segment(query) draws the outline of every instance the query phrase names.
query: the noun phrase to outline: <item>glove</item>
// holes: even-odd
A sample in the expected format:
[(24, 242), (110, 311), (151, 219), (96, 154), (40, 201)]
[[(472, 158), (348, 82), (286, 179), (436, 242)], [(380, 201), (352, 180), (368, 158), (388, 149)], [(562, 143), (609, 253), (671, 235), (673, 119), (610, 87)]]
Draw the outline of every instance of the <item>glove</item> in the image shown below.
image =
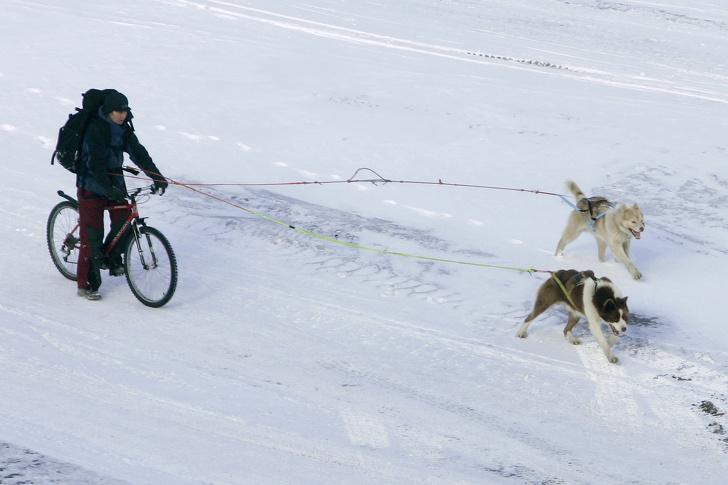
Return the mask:
[(168, 186), (168, 183), (163, 179), (154, 179), (154, 193), (158, 193), (160, 196), (164, 194), (165, 191)]
[(106, 189), (107, 195), (109, 199), (121, 202), (125, 201), (127, 194), (122, 190), (113, 186)]

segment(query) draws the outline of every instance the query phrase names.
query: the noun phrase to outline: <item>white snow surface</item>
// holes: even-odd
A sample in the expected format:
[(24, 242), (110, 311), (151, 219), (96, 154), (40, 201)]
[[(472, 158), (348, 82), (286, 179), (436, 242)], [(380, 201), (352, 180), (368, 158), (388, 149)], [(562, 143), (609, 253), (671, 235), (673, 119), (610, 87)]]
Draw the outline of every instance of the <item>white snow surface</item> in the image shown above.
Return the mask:
[[(728, 343), (724, 281), (728, 267), (728, 4), (722, 1), (552, 0), (132, 0), (123, 2), (0, 0), (0, 137), (2, 172), (0, 179), (0, 484), (7, 484), (720, 484), (728, 474)], [(179, 285), (172, 301), (161, 309), (146, 308), (134, 298), (123, 278), (104, 277), (101, 302), (83, 300), (53, 266), (45, 243), (46, 220), (60, 189), (74, 194), (74, 176), (49, 162), (59, 128), (89, 87), (118, 88), (130, 98), (138, 136), (165, 175), (179, 184), (141, 206), (142, 214), (171, 241), (179, 262)], [(620, 363), (609, 364), (583, 321), (574, 332), (583, 345), (570, 345), (563, 336), (566, 311), (554, 308), (532, 323), (527, 340), (515, 336), (548, 274), (523, 270), (589, 269), (612, 280), (629, 299), (632, 323), (613, 348)], [(585, 233), (558, 259), (553, 254), (571, 207), (554, 194), (565, 194), (564, 180), (573, 179), (588, 194), (641, 205), (647, 229), (632, 246), (632, 259), (645, 277), (637, 282), (611, 256), (599, 263), (595, 240)], [(391, 183), (273, 184), (349, 180), (359, 168), (356, 179), (387, 178)], [(358, 249), (289, 228), (364, 247)]]

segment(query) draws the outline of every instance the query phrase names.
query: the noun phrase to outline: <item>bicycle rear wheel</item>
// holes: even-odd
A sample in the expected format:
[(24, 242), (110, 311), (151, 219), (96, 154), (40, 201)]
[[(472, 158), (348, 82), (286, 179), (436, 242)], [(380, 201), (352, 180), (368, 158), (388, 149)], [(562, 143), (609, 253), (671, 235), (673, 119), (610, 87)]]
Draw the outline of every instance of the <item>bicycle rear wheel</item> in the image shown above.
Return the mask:
[(177, 281), (177, 264), (175, 255), (169, 242), (161, 232), (151, 227), (139, 227), (139, 240), (130, 235), (125, 252), (125, 271), (128, 284), (132, 292), (139, 301), (147, 306), (157, 308), (162, 306), (169, 302), (175, 292)]
[(52, 209), (47, 222), (47, 240), (48, 248), (54, 264), (61, 274), (68, 279), (73, 281), (77, 281), (77, 268), (80, 245), (79, 226), (79, 213), (77, 205), (69, 201), (62, 201)]

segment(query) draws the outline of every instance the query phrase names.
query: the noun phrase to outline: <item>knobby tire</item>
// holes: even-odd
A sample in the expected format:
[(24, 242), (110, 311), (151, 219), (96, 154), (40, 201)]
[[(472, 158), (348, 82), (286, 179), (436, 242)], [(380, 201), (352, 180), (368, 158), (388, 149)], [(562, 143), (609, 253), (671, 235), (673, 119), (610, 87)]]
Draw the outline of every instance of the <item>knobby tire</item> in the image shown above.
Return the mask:
[(161, 232), (151, 227), (145, 226), (139, 228), (140, 234), (138, 247), (136, 238), (129, 236), (125, 254), (125, 270), (127, 282), (132, 292), (138, 300), (146, 306), (158, 308), (169, 302), (175, 291), (178, 277), (176, 257), (168, 240)]
[(80, 244), (78, 223), (79, 219), (78, 205), (68, 201), (64, 201), (57, 204), (51, 211), (48, 220), (46, 229), (48, 248), (54, 264), (61, 274), (68, 279), (73, 281), (77, 281), (77, 268)]

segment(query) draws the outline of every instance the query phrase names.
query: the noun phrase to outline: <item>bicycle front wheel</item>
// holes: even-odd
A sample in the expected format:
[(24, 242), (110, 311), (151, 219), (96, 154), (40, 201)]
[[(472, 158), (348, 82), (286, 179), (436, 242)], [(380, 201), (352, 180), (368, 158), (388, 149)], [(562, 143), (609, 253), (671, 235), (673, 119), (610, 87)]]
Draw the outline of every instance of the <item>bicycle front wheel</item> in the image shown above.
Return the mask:
[(162, 306), (169, 302), (173, 295), (177, 284), (177, 264), (175, 255), (169, 242), (161, 232), (151, 227), (139, 227), (139, 239), (132, 236), (128, 237), (128, 242), (125, 252), (125, 271), (128, 284), (132, 292), (139, 301), (147, 306), (157, 308)]
[(77, 205), (69, 201), (62, 201), (52, 209), (47, 222), (47, 240), (48, 248), (54, 264), (62, 275), (72, 281), (77, 281), (77, 269), (80, 245), (79, 226), (79, 213)]

